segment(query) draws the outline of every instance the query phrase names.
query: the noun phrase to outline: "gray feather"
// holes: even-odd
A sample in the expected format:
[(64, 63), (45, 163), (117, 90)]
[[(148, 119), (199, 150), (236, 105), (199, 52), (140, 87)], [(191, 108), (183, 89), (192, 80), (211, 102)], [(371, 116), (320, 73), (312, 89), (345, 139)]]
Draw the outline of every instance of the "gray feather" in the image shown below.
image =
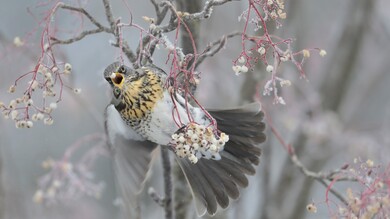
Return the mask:
[(255, 170), (254, 165), (258, 165), (261, 152), (259, 144), (265, 141), (264, 129), (265, 125), (262, 121), (263, 115), (259, 104), (255, 103), (244, 106), (242, 108), (223, 110), (210, 110), (209, 113), (216, 119), (219, 129), (229, 135), (229, 140), (225, 146), (224, 151), (221, 152), (221, 160), (213, 160), (201, 159), (195, 164), (191, 164), (188, 159), (176, 158), (185, 175), (195, 199), (195, 203), (198, 215), (203, 215), (207, 212), (213, 216), (216, 212), (218, 205), (225, 209), (229, 204), (229, 197), (236, 200), (239, 196), (239, 187), (247, 187), (248, 183), (247, 175), (251, 175), (255, 174)]
[(116, 177), (116, 183), (123, 198), (125, 205), (125, 209), (128, 214), (134, 213), (137, 206), (137, 196), (142, 189), (148, 171), (149, 171), (154, 152), (152, 153), (156, 147), (156, 144), (145, 140), (130, 128), (124, 124), (115, 108), (110, 104), (106, 109), (106, 114), (105, 128), (108, 139), (108, 144), (113, 161), (113, 166)]
[[(110, 78), (110, 77), (112, 73), (117, 71), (118, 67), (122, 64), (119, 62), (115, 62), (107, 66), (105, 70), (104, 71), (104, 78), (106, 79)], [(108, 81), (111, 83), (111, 82), (109, 79)]]

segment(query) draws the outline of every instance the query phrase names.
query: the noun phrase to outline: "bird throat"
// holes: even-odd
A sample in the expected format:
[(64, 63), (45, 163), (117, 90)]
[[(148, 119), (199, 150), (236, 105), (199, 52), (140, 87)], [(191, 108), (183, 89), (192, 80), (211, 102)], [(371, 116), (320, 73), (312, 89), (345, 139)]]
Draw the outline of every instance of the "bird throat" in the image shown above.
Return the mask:
[(163, 86), (161, 80), (159, 76), (150, 71), (135, 80), (129, 77), (127, 77), (122, 85), (122, 98), (120, 102), (115, 106), (118, 111), (121, 115), (128, 123), (133, 124), (137, 124), (146, 117), (152, 112), (155, 105), (163, 96)]

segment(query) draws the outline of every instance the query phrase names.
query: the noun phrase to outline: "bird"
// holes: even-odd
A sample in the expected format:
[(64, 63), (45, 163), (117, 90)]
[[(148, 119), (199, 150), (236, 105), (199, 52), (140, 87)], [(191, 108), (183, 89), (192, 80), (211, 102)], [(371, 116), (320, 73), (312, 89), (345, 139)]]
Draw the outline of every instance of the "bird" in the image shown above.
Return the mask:
[(196, 211), (199, 217), (206, 214), (213, 215), (217, 212), (218, 206), (224, 209), (228, 207), (231, 199), (239, 199), (240, 189), (248, 186), (248, 175), (254, 175), (256, 171), (255, 167), (259, 164), (261, 152), (260, 145), (267, 139), (264, 133), (265, 125), (263, 121), (264, 114), (261, 108), (261, 104), (256, 102), (235, 108), (223, 109), (205, 109), (199, 105), (189, 102), (183, 94), (172, 89), (172, 78), (163, 70), (153, 64), (148, 64), (136, 69), (131, 68), (119, 62), (115, 62), (105, 67), (104, 76), (110, 86), (112, 94), (112, 99), (105, 110), (105, 129), (111, 154), (113, 158), (113, 166), (117, 182), (124, 201), (132, 207), (136, 206), (137, 197), (142, 190), (156, 150), (158, 146), (165, 147), (172, 152), (187, 181), (195, 203)]

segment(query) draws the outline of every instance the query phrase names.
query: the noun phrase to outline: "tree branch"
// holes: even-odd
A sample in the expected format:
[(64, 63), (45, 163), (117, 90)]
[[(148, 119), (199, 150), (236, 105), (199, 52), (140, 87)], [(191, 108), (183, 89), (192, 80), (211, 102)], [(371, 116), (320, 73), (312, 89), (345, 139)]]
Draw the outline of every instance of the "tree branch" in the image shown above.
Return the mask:
[(103, 2), (105, 10), (106, 17), (108, 22), (109, 22), (111, 29), (111, 30), (114, 34), (117, 29), (117, 26), (113, 15), (112, 12), (111, 6), (109, 0), (103, 0)]
[(197, 60), (197, 62), (195, 66), (195, 70), (207, 57), (212, 57), (222, 49), (225, 47), (227, 39), (232, 38), (236, 36), (241, 36), (242, 34), (242, 32), (235, 32), (225, 35), (223, 35), (219, 40), (209, 43), (205, 49), (199, 56)]
[(102, 32), (110, 33), (115, 36), (116, 42), (111, 45), (120, 48), (128, 59), (133, 63), (137, 60), (136, 56), (129, 46), (127, 42), (121, 39), (121, 35), (119, 29), (118, 22), (115, 21), (109, 1), (110, 0), (103, 0), (103, 2), (107, 19), (111, 27), (106, 27), (99, 22), (89, 13), (85, 9), (71, 6), (63, 4), (63, 3), (58, 6), (59, 8), (72, 11), (78, 12), (86, 16), (97, 28), (92, 30), (87, 30), (82, 32), (78, 35), (74, 37), (64, 40), (57, 39), (56, 37), (49, 37), (52, 42), (51, 46), (58, 44), (70, 44), (74, 42), (78, 41), (89, 35), (90, 35)]
[[(232, 0), (208, 0), (210, 1), (206, 1), (205, 5), (202, 11), (196, 13), (190, 14), (187, 16), (183, 16), (184, 20), (199, 20), (206, 19), (210, 17), (213, 10), (213, 6), (219, 6), (231, 1), (234, 1)], [(237, 1), (241, 1), (239, 0), (234, 0)]]
[(218, 6), (234, 0), (211, 0), (206, 2), (204, 7), (202, 11), (193, 13), (183, 12), (178, 13), (178, 12), (175, 7), (172, 3), (171, 1), (164, 1), (159, 5), (167, 7), (171, 12), (172, 16), (168, 24), (164, 26), (157, 26), (155, 30), (156, 31), (158, 31), (162, 33), (166, 33), (174, 30), (177, 28), (178, 16), (180, 16), (180, 19), (185, 22), (192, 21), (197, 21), (209, 18), (210, 17), (212, 12), (213, 6)]
[[(151, 41), (153, 37), (155, 37), (164, 33), (170, 32), (174, 30), (178, 27), (178, 18), (185, 22), (197, 21), (209, 18), (212, 12), (213, 6), (222, 5), (233, 0), (215, 0), (207, 1), (204, 6), (202, 11), (193, 13), (184, 12), (178, 12), (176, 8), (173, 4), (171, 0), (163, 1), (159, 6), (155, 0), (150, 0), (155, 9), (157, 20), (154, 27), (147, 36), (143, 37), (142, 42), (138, 47), (136, 51), (137, 56), (141, 56), (139, 60), (141, 60), (141, 66), (143, 61), (142, 58), (141, 53), (151, 54), (152, 55), (154, 51), (154, 46), (149, 46), (149, 52), (142, 52), (141, 50), (147, 47), (147, 44)], [(170, 20), (167, 24), (162, 26), (160, 25), (166, 15), (168, 10), (172, 11), (171, 12), (171, 16)], [(161, 12), (159, 7), (164, 7)], [(133, 64), (134, 66), (138, 66), (134, 61)]]
[(298, 158), (296, 154), (292, 154), (294, 155), (290, 156), (291, 160), (306, 176), (316, 179), (325, 179), (331, 181), (335, 180), (340, 181), (357, 181), (355, 178), (351, 177), (341, 177), (341, 178), (334, 176), (338, 174), (343, 170), (341, 169), (337, 169), (332, 171), (328, 173), (320, 172), (314, 172), (307, 169)]
[(108, 28), (99, 23), (96, 19), (89, 14), (84, 8), (79, 8), (67, 5), (61, 5), (60, 8), (72, 11), (75, 11), (85, 15), (91, 22), (92, 23), (100, 29), (101, 29), (106, 32), (109, 33), (111, 32), (110, 28)]
[(130, 48), (127, 42), (128, 41), (122, 41), (122, 46), (120, 43), (120, 39), (119, 35), (115, 37), (117, 38), (117, 42), (111, 44), (112, 46), (120, 48), (120, 46), (123, 52), (126, 56), (130, 62), (134, 64), (136, 62), (137, 58), (137, 57), (134, 53)]
[(111, 6), (109, 0), (103, 0), (103, 2), (105, 10), (106, 17), (110, 25), (111, 29), (111, 33), (114, 35), (116, 39), (116, 43), (112, 44), (113, 46), (121, 48), (121, 49), (129, 60), (130, 62), (135, 63), (137, 59), (137, 57), (134, 53), (130, 48), (127, 42), (128, 41), (123, 40), (121, 35), (119, 26), (118, 24), (120, 20), (115, 20), (114, 15), (113, 17)]
[(165, 193), (164, 202), (165, 218), (168, 219), (173, 219), (172, 197), (172, 185), (171, 170), (171, 166), (169, 156), (169, 150), (166, 148), (161, 147), (162, 161), (164, 173), (163, 172), (164, 182), (164, 187)]
[(70, 44), (74, 42), (78, 41), (89, 35), (90, 35), (102, 32), (105, 30), (98, 28), (97, 29), (84, 31), (77, 36), (64, 40), (60, 40), (54, 37), (50, 37), (50, 41), (51, 40), (53, 41), (51, 45), (62, 44)]
[(151, 187), (148, 189), (148, 193), (149, 195), (159, 206), (164, 207), (164, 198), (160, 197), (160, 194), (159, 196), (153, 187)]
[[(316, 173), (307, 169), (298, 158), (296, 154), (292, 154), (294, 155), (290, 156), (291, 160), (296, 167), (298, 167), (301, 172), (308, 177), (312, 178), (316, 180), (329, 189), (330, 192), (334, 195), (342, 202), (347, 206), (348, 206), (348, 202), (346, 200), (339, 192), (332, 188), (328, 185), (325, 180), (334, 181), (339, 181), (339, 179), (334, 177), (336, 171), (332, 171), (332, 173), (330, 174), (325, 174), (321, 172)], [(350, 178), (344, 178), (344, 180), (355, 181), (356, 181), (356, 179)]]
[[(162, 22), (166, 16), (166, 15), (168, 11), (168, 7), (161, 5), (163, 7), (161, 12), (160, 7), (158, 3), (154, 0), (150, 0), (155, 9), (155, 11), (157, 19), (154, 24), (157, 27), (150, 31), (152, 32), (146, 36), (142, 38), (142, 43), (137, 47), (136, 52), (137, 55), (140, 56), (141, 65), (145, 63), (143, 63), (143, 58), (141, 48), (141, 44), (144, 49), (147, 44), (149, 44), (154, 37), (161, 36), (162, 31), (157, 28)], [(149, 48), (149, 52), (145, 52), (151, 56), (152, 56), (155, 50), (155, 45), (156, 47), (157, 42), (154, 42)], [(137, 67), (138, 65), (133, 63), (133, 65)], [(168, 1), (171, 2), (171, 0)], [(168, 22), (171, 23), (171, 22), (172, 21)]]
[(327, 174), (326, 174), (322, 172), (318, 172), (318, 173), (308, 170), (298, 158), (292, 145), (291, 144), (287, 144), (283, 139), (280, 133), (273, 127), (271, 119), (267, 116), (266, 115), (267, 120), (272, 132), (275, 136), (279, 143), (283, 145), (283, 147), (287, 150), (288, 154), (288, 156), (292, 162), (305, 176), (309, 177), (318, 181), (323, 185), (337, 198), (346, 205), (348, 205), (348, 203), (344, 197), (338, 192), (326, 183), (326, 180), (333, 182), (340, 181), (355, 181), (357, 180), (351, 177), (336, 177), (337, 174), (341, 172), (344, 168), (337, 169)]
[(150, 1), (154, 7), (157, 17), (160, 13), (160, 11), (158, 3), (157, 4), (156, 0), (150, 0)]

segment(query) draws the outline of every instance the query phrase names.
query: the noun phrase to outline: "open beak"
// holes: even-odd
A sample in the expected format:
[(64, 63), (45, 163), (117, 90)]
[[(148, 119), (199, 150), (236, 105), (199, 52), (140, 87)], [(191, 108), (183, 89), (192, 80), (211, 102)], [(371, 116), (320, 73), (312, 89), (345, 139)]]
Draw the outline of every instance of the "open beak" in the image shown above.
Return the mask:
[(105, 76), (105, 79), (112, 85), (118, 86), (121, 87), (124, 81), (124, 75), (122, 73), (114, 72), (109, 75)]

